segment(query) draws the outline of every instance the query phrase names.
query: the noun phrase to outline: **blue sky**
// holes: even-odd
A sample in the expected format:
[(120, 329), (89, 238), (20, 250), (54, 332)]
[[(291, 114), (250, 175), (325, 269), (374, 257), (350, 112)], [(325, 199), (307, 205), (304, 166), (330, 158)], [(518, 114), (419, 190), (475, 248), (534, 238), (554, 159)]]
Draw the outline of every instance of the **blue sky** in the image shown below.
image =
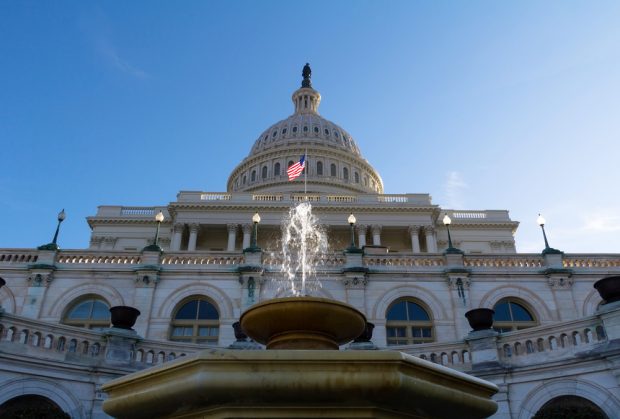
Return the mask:
[(522, 222), (516, 237), (519, 252), (539, 252), (543, 245), (536, 217), (544, 213), (551, 246), (570, 252), (620, 252), (620, 170), (620, 2), (614, 1), (371, 1), (211, 1), (158, 2), (8, 1), (0, 1), (0, 228), (3, 247), (32, 247), (51, 241), (57, 212), (64, 207), (67, 213), (59, 242), (62, 248), (87, 248), (90, 233), (84, 217), (95, 214), (98, 205), (159, 205), (174, 201), (179, 190), (224, 191), (228, 174), (246, 154), (263, 129), (292, 113), (291, 93), (299, 86), (302, 64), (311, 62), (314, 86), (323, 96), (320, 113), (350, 132), (371, 164), (381, 173), (387, 193), (431, 193), (434, 203), (452, 209), (508, 209), (513, 219)]

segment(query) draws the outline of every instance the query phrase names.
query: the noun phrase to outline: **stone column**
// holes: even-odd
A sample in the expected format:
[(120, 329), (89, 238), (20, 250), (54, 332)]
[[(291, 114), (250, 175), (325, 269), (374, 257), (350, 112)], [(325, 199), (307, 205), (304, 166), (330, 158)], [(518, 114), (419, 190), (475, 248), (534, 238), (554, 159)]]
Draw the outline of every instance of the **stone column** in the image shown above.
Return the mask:
[(235, 245), (237, 229), (238, 228), (237, 224), (234, 224), (230, 223), (232, 224), (227, 224), (228, 234), (228, 238), (227, 251), (231, 252), (235, 250)]
[(357, 228), (358, 238), (358, 247), (361, 248), (366, 245), (366, 242), (367, 226), (362, 224), (359, 224), (355, 227)]
[(243, 236), (243, 240), (242, 249), (245, 249), (250, 247), (251, 243), (251, 237), (252, 233), (253, 225), (249, 223), (242, 225)]
[(427, 252), (432, 253), (436, 253), (437, 251), (437, 245), (435, 237), (435, 230), (433, 226), (426, 226), (424, 227), (426, 238)]
[(195, 223), (193, 223), (189, 225), (190, 234), (188, 244), (188, 251), (195, 251), (196, 249), (197, 234), (199, 229), (199, 224)]
[(420, 226), (416, 225), (411, 225), (408, 230), (410, 235), (411, 240), (412, 252), (415, 253), (420, 253), (419, 238), (419, 233)]
[(381, 234), (382, 226), (380, 225), (372, 225), (371, 229), (373, 238), (373, 245), (377, 246), (381, 246)]
[(173, 227), (173, 234), (171, 246), (171, 251), (178, 251), (180, 250), (182, 235), (184, 224), (180, 223), (175, 223)]

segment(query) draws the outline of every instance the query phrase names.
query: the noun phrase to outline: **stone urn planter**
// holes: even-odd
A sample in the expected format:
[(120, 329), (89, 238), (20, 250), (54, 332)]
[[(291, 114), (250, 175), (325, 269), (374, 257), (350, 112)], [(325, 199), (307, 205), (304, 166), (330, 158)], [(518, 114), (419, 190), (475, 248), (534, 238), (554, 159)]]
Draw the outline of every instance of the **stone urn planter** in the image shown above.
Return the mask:
[(370, 342), (372, 338), (373, 331), (375, 326), (373, 323), (367, 322), (366, 323), (365, 328), (363, 332), (356, 338), (354, 340), (355, 343)]
[(111, 314), (111, 319), (112, 327), (129, 330), (133, 330), (132, 328), (136, 322), (137, 318), (140, 314), (140, 311), (133, 307), (127, 306), (114, 306), (109, 309)]
[(486, 308), (479, 308), (468, 311), (464, 314), (467, 319), (471, 328), (475, 331), (486, 330), (491, 329), (493, 324), (493, 320), (494, 310)]
[(612, 276), (601, 279), (594, 283), (593, 287), (597, 290), (603, 300), (607, 304), (618, 301), (620, 301), (620, 276)]
[(247, 340), (247, 336), (241, 327), (241, 323), (239, 322), (235, 322), (232, 326), (234, 330), (234, 334), (237, 341), (245, 341)]

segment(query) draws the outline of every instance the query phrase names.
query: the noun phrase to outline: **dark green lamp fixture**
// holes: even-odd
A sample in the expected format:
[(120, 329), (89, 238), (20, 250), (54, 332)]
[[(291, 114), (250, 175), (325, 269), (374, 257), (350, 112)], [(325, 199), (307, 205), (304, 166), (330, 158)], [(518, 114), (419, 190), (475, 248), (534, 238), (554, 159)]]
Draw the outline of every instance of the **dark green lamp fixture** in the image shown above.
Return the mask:
[(449, 227), (451, 223), (451, 219), (448, 215), (446, 213), (443, 219), (443, 223), (445, 226), (447, 230), (448, 238), (448, 248), (443, 252), (446, 254), (463, 254), (463, 251), (457, 248), (453, 247)]
[(154, 243), (144, 248), (143, 251), (150, 251), (163, 252), (163, 249), (158, 245), (160, 227), (161, 223), (164, 219), (164, 215), (162, 211), (161, 210), (156, 214), (155, 219), (157, 223), (156, 234), (154, 239)]
[(253, 252), (257, 252), (261, 250), (257, 244), (258, 226), (259, 222), (260, 224), (261, 218), (258, 212), (256, 212), (252, 217), (253, 227), (253, 231), (251, 243), (250, 247), (246, 250)]
[(557, 249), (551, 248), (549, 245), (544, 226), (546, 222), (547, 221), (543, 218), (541, 214), (539, 214), (537, 220), (538, 225), (541, 227), (545, 244), (545, 248), (542, 252), (543, 255), (548, 254), (563, 254), (563, 252)]
[(60, 224), (65, 220), (66, 216), (64, 209), (58, 214), (57, 218), (58, 222), (57, 227), (52, 241), (51, 243), (44, 245), (38, 247), (38, 250), (50, 250), (54, 251), (59, 249), (59, 246), (57, 244), (57, 239), (59, 234)]
[(348, 218), (347, 220), (350, 226), (351, 240), (350, 246), (345, 250), (348, 252), (353, 253), (357, 253), (361, 252), (361, 249), (357, 248), (355, 245), (355, 232), (354, 232), (356, 221), (356, 217), (351, 213)]

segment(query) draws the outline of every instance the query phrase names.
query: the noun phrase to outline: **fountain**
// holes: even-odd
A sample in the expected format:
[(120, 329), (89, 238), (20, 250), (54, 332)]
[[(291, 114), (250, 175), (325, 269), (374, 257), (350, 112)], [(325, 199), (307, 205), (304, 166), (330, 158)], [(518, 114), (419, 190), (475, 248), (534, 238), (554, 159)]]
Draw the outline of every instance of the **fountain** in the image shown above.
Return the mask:
[(114, 380), (102, 386), (109, 395), (102, 408), (110, 415), (121, 418), (303, 418), (321, 417), (338, 418), (484, 418), (494, 413), (498, 405), (489, 398), (498, 391), (496, 386), (480, 379), (395, 351), (360, 350), (338, 351), (339, 347), (367, 332), (366, 316), (348, 304), (311, 295), (320, 288), (314, 268), (327, 247), (325, 238), (309, 204), (305, 202), (293, 207), (283, 225), (283, 280), (279, 283), (278, 293), (285, 296), (257, 303), (242, 314), (240, 324), (246, 335), (267, 347), (266, 351), (208, 349), (191, 358), (178, 360)]

